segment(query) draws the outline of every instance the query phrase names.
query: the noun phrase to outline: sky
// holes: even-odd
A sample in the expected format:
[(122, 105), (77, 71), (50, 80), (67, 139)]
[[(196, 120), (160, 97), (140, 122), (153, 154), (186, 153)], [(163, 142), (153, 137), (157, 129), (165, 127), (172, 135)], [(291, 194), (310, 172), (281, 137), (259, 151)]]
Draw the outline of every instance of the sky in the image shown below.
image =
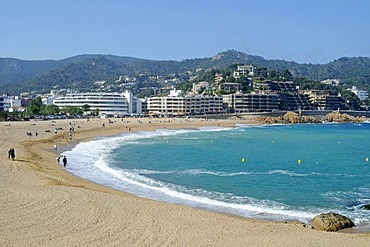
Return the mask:
[(364, 0), (192, 0), (0, 0), (0, 57), (9, 57), (27, 60), (61, 59), (80, 54), (108, 54), (158, 60), (178, 60), (211, 57), (220, 52), (232, 49), (268, 59), (281, 59), (303, 63), (327, 63), (341, 57), (370, 57), (370, 0)]

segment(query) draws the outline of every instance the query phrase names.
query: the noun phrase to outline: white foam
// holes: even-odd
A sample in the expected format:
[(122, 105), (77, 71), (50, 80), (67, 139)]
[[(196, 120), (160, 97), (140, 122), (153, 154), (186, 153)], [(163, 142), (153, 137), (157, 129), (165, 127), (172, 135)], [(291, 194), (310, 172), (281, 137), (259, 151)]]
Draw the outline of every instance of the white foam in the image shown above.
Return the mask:
[(301, 177), (311, 175), (309, 174), (302, 174), (289, 171), (283, 170), (273, 170), (269, 171), (263, 174), (279, 174), (286, 175), (294, 177)]

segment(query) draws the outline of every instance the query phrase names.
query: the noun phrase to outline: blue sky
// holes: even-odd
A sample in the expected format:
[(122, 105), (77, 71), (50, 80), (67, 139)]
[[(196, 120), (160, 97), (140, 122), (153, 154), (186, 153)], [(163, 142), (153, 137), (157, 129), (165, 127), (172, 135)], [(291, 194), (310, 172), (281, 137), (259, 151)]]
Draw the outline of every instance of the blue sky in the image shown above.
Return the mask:
[(29, 60), (50, 59), (61, 59), (80, 54), (110, 54), (160, 60), (179, 60), (193, 58), (210, 57), (222, 51), (233, 49), (255, 55), (259, 55), (269, 59), (281, 59), (303, 63), (325, 63), (343, 57), (370, 56), (370, 0), (252, 0), (90, 0), (0, 0), (0, 57), (11, 57)]

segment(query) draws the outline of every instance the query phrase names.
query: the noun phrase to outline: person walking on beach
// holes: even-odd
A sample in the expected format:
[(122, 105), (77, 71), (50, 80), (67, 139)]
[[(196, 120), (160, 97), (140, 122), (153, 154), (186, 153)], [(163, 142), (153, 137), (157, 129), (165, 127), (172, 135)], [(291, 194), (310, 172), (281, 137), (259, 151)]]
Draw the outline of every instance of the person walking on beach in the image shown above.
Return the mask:
[(12, 158), (10, 159), (14, 160), (15, 158), (15, 152), (14, 148), (10, 148), (8, 152), (8, 159)]
[(67, 163), (67, 158), (65, 155), (63, 158), (63, 166), (66, 167)]
[(54, 144), (54, 151), (57, 152), (57, 144)]

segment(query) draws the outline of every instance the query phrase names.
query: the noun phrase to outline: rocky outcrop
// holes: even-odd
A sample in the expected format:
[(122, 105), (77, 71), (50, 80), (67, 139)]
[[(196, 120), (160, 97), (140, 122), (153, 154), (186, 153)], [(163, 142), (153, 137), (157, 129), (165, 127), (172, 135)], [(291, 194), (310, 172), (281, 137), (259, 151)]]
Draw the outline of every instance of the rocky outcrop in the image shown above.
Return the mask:
[(259, 117), (258, 120), (269, 124), (278, 124), (276, 123), (287, 124), (306, 123), (321, 123), (317, 118), (310, 116), (301, 116), (296, 113), (292, 112), (288, 112), (283, 115), (284, 116), (276, 117), (267, 116), (265, 117)]
[(285, 123), (295, 124), (296, 123), (319, 123), (319, 122), (315, 117), (309, 116), (300, 116), (299, 114), (292, 112), (287, 112), (282, 118)]
[(329, 122), (337, 122), (341, 123), (346, 122), (363, 122), (368, 119), (364, 118), (366, 117), (357, 117), (346, 114), (341, 114), (340, 112), (336, 111), (335, 111), (326, 115), (326, 116), (325, 120)]
[(257, 121), (262, 122), (269, 124), (273, 124), (282, 123), (281, 117), (276, 117), (266, 116), (262, 116), (264, 117), (259, 117), (258, 116)]
[(329, 212), (331, 213), (321, 214), (315, 217), (311, 220), (311, 223), (314, 229), (316, 229), (326, 231), (337, 231), (342, 229), (354, 227), (355, 226), (353, 222), (348, 218), (342, 215), (336, 214), (337, 213)]
[(294, 112), (289, 111), (282, 116), (277, 117), (267, 116), (261, 116), (256, 118), (258, 121), (270, 124), (285, 124), (308, 123), (322, 123), (322, 120), (325, 120), (326, 122), (349, 123), (356, 123), (363, 122), (369, 120), (365, 117), (358, 117), (352, 116), (348, 114), (343, 113), (343, 114), (337, 111), (332, 112), (326, 115), (324, 119), (321, 115), (320, 119), (312, 116), (302, 116)]

